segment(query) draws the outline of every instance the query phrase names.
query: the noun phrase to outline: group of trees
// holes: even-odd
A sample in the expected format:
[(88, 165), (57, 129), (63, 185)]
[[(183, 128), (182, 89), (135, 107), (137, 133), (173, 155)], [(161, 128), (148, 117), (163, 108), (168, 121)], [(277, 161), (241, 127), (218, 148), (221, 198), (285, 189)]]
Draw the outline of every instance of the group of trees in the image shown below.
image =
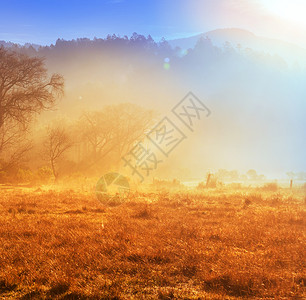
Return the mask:
[(286, 173), (289, 178), (293, 180), (302, 180), (300, 181), (306, 180), (306, 172), (288, 172)]
[(134, 143), (142, 138), (145, 132), (152, 124), (154, 113), (150, 111), (129, 103), (110, 106), (106, 106), (101, 110), (97, 111), (85, 112), (76, 120), (68, 122), (61, 120), (56, 120), (52, 122), (44, 129), (42, 134), (38, 135), (33, 134), (32, 122), (35, 115), (52, 108), (63, 94), (64, 88), (64, 81), (62, 76), (56, 73), (48, 77), (43, 58), (31, 57), (0, 47), (0, 174), (10, 174), (15, 175), (19, 168), (25, 165), (27, 158), (32, 157), (36, 162), (41, 160), (41, 167), (48, 164), (56, 181), (61, 173), (61, 167), (68, 163), (70, 170), (82, 172), (100, 170), (112, 164), (119, 164), (121, 157), (132, 147)]
[(118, 168), (121, 162), (121, 158), (132, 148), (135, 143), (141, 141), (144, 136), (146, 131), (152, 126), (154, 118), (154, 112), (129, 103), (123, 103), (123, 104), (107, 106), (98, 111), (89, 111), (82, 113), (78, 119), (68, 122), (64, 120), (58, 120), (49, 125), (38, 141), (38, 148), (42, 149), (43, 158), (50, 163), (53, 175), (56, 181), (60, 174), (80, 172), (83, 174), (93, 174), (98, 175), (112, 167)]
[[(16, 44), (1, 42), (0, 43), (9, 47), (15, 51), (23, 53), (32, 56), (54, 56), (63, 55), (71, 53), (90, 52), (93, 54), (98, 52), (103, 53), (114, 52), (124, 54), (138, 55), (145, 52), (149, 53), (153, 56), (165, 58), (165, 55), (172, 59), (184, 57), (193, 60), (197, 60), (198, 63), (203, 63), (207, 64), (234, 56), (245, 56), (260, 61), (276, 65), (281, 68), (286, 68), (286, 63), (282, 58), (276, 55), (272, 56), (268, 54), (257, 52), (249, 48), (244, 48), (239, 44), (235, 46), (228, 42), (225, 43), (223, 47), (214, 46), (210, 38), (201, 36), (194, 47), (190, 47), (184, 54), (180, 47), (171, 47), (169, 43), (163, 38), (160, 42), (156, 42), (150, 35), (146, 36), (134, 32), (131, 36), (109, 35), (105, 38), (96, 38), (92, 39), (86, 38), (79, 38), (71, 40), (57, 39), (56, 43), (49, 46), (42, 46), (27, 44), (23, 46)], [(184, 64), (183, 59), (181, 62)]]
[(217, 178), (223, 181), (230, 181), (228, 182), (237, 181), (263, 181), (265, 180), (265, 176), (257, 173), (257, 171), (253, 169), (248, 170), (245, 174), (242, 174), (240, 173), (236, 170), (231, 170), (231, 171), (223, 169), (219, 169), (217, 173), (215, 174)]
[(55, 74), (50, 77), (47, 76), (47, 71), (41, 58), (34, 58), (18, 53), (0, 47), (0, 172), (10, 171), (24, 159), (26, 153), (31, 149), (31, 145), (26, 136), (31, 122), (34, 115), (52, 107), (55, 103), (57, 98), (63, 94), (64, 82), (62, 76)]

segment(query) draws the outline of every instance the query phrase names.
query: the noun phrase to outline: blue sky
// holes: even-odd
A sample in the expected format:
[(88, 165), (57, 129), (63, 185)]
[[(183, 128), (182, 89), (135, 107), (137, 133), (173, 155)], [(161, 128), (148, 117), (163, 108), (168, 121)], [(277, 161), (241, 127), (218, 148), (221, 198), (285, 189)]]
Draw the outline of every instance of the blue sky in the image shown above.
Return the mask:
[(58, 38), (63, 38), (68, 39), (80, 37), (105, 37), (108, 33), (125, 34), (130, 36), (133, 32), (137, 32), (145, 34), (150, 34), (155, 37), (159, 38), (163, 36), (173, 36), (183, 34), (193, 34), (195, 30), (184, 17), (181, 5), (178, 5), (175, 12), (173, 5), (168, 5), (164, 4), (160, 1), (148, 1), (132, 0), (128, 1), (112, 0), (77, 0), (73, 1), (69, 0), (45, 0), (27, 1), (13, 0), (11, 1), (5, 1), (0, 12), (0, 39), (21, 42), (31, 41), (37, 43), (49, 43), (53, 42)]
[(301, 0), (288, 0), (288, 7), (283, 8), (273, 0), (129, 0), (2, 0), (0, 14), (0, 40), (22, 43), (29, 42), (43, 44), (54, 43), (57, 38), (71, 39), (81, 37), (104, 37), (109, 33), (113, 33), (130, 36), (134, 31), (146, 35), (150, 34), (157, 39), (164, 37), (168, 39), (188, 36), (215, 29), (236, 27), (246, 29), (260, 35), (276, 38), (298, 43), (305, 32), (304, 18), (297, 13), (305, 7), (297, 7), (294, 3)]

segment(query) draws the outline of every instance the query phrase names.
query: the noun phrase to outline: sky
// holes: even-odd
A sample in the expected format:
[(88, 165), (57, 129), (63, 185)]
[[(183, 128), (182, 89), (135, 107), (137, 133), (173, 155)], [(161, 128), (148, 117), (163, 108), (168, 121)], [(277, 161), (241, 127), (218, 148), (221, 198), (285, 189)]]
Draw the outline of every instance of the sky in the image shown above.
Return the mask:
[(134, 32), (146, 35), (150, 35), (157, 40), (162, 38), (171, 39), (185, 37), (220, 28), (240, 28), (249, 30), (258, 35), (279, 39), (297, 44), (306, 48), (306, 19), (304, 15), (306, 4), (306, 0), (145, 0), (13, 0), (0, 0), (0, 40), (10, 41), (23, 44), (27, 42), (45, 45), (53, 43), (60, 37), (68, 40), (81, 37), (104, 37), (108, 34), (130, 35)]

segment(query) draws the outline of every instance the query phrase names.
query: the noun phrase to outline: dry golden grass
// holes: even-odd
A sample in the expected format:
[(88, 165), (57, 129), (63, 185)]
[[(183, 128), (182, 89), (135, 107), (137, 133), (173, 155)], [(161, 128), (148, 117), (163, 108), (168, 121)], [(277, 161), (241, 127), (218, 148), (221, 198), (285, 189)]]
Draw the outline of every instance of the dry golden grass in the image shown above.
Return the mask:
[(305, 268), (305, 215), (304, 194), (300, 191), (265, 192), (254, 190), (236, 192), (223, 190), (193, 191), (170, 194), (166, 193), (132, 194), (126, 202), (117, 206), (107, 206), (100, 203), (93, 194), (79, 193), (73, 191), (1, 190), (0, 195), (0, 297), (7, 299), (224, 299), (253, 298), (302, 299), (306, 297), (305, 286), (306, 279)]

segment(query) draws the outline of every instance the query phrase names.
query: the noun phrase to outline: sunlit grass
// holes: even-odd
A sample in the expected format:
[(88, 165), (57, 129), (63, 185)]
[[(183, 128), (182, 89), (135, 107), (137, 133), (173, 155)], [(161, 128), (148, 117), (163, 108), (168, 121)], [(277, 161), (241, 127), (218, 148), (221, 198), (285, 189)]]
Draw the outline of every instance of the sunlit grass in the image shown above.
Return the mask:
[(9, 190), (0, 192), (0, 294), (7, 299), (11, 298), (36, 299), (46, 298), (77, 299), (84, 297), (95, 299), (185, 299), (212, 298), (217, 299), (246, 297), (265, 298), (289, 298), (302, 299), (305, 295), (305, 205), (303, 201), (304, 194), (300, 191), (265, 192), (257, 190), (198, 190), (178, 192), (132, 193), (125, 203), (115, 206), (104, 205), (96, 199), (94, 193), (78, 193), (73, 191)]

